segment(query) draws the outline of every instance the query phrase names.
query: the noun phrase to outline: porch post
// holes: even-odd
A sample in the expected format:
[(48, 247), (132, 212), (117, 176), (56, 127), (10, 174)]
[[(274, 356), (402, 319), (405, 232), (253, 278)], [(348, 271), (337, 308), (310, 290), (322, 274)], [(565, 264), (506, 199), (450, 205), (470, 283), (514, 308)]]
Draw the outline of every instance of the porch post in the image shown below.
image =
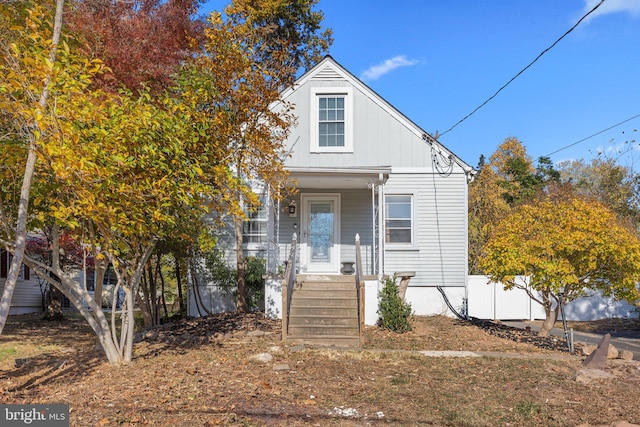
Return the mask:
[(378, 195), (378, 246), (379, 250), (378, 259), (379, 264), (378, 267), (378, 271), (379, 283), (383, 282), (382, 281), (382, 277), (384, 274), (384, 259), (385, 249), (384, 244), (385, 240), (384, 217), (385, 210), (384, 201), (384, 178), (382, 173), (379, 174)]
[(376, 265), (378, 260), (378, 253), (376, 253), (377, 244), (376, 241), (377, 237), (376, 232), (377, 226), (376, 221), (377, 223), (376, 198), (375, 193), (376, 185), (373, 181), (368, 185), (371, 189), (371, 196), (372, 218), (372, 255), (371, 270), (371, 274), (377, 274), (378, 270), (378, 265)]

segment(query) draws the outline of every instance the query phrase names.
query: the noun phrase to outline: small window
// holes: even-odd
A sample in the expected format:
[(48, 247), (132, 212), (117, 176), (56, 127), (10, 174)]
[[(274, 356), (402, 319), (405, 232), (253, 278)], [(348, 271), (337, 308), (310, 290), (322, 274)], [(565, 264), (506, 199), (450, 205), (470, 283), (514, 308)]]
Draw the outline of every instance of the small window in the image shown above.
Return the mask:
[(412, 195), (387, 195), (385, 198), (385, 242), (388, 244), (412, 244), (413, 228), (413, 220)]
[(86, 270), (86, 274), (85, 279), (86, 289), (89, 291), (95, 291), (95, 282), (96, 276), (95, 267), (91, 266), (93, 267), (87, 267)]
[(7, 278), (8, 273), (9, 261), (9, 254), (6, 250), (2, 249), (1, 251), (0, 249), (0, 278)]
[[(8, 273), (13, 256), (6, 250), (2, 249), (0, 252), (0, 278), (8, 278)], [(30, 269), (27, 265), (22, 264), (20, 273), (19, 278), (25, 280), (30, 280)]]
[(260, 197), (260, 205), (245, 208), (245, 219), (243, 222), (243, 244), (263, 244), (267, 242), (267, 216), (266, 197)]
[(311, 152), (344, 153), (353, 153), (352, 132), (353, 101), (352, 88), (325, 87), (325, 88), (311, 88), (311, 124), (310, 128)]

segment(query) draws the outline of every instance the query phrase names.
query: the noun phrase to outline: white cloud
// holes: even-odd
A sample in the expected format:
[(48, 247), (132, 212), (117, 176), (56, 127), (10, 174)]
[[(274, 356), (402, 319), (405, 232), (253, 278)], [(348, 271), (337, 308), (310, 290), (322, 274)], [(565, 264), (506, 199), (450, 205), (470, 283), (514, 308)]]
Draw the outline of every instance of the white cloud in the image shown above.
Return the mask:
[[(589, 15), (585, 21), (591, 20), (596, 17), (614, 13), (627, 13), (633, 16), (640, 16), (640, 1), (636, 0), (606, 0), (590, 15)], [(584, 0), (585, 5), (580, 15), (582, 16), (594, 8), (601, 0)]]
[(379, 78), (397, 68), (405, 66), (411, 66), (416, 64), (419, 62), (416, 60), (410, 60), (404, 55), (399, 55), (392, 58), (388, 59), (383, 62), (373, 66), (368, 69), (361, 74), (361, 79), (365, 81), (377, 80)]

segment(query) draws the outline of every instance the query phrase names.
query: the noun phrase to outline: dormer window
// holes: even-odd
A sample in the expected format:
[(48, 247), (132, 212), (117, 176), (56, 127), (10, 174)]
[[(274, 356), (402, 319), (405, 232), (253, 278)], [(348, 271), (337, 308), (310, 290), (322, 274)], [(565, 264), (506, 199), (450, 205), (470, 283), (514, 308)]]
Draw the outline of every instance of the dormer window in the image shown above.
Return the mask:
[(352, 139), (352, 88), (334, 88), (328, 87), (326, 88), (312, 88), (311, 121), (311, 152), (353, 152)]

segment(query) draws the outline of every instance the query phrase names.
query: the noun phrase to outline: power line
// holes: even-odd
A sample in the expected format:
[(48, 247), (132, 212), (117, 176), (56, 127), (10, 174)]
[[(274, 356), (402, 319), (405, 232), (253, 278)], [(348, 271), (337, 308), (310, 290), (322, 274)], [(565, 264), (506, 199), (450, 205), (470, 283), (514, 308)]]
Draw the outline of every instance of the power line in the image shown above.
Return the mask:
[(559, 149), (551, 153), (546, 155), (545, 157), (549, 157), (559, 152), (569, 148), (587, 140), (603, 133), (614, 128), (632, 120), (636, 118), (640, 117), (640, 113), (634, 116), (620, 122), (607, 128), (593, 134), (580, 140)]
[(546, 53), (554, 47), (565, 37), (570, 33), (585, 19), (599, 7), (600, 7), (605, 0), (601, 0), (598, 4), (581, 18), (567, 31), (550, 46), (543, 51), (532, 61), (491, 96), (467, 115), (441, 134), (439, 135), (442, 136), (449, 132), (474, 114), (492, 100), (504, 89), (536, 62)]

